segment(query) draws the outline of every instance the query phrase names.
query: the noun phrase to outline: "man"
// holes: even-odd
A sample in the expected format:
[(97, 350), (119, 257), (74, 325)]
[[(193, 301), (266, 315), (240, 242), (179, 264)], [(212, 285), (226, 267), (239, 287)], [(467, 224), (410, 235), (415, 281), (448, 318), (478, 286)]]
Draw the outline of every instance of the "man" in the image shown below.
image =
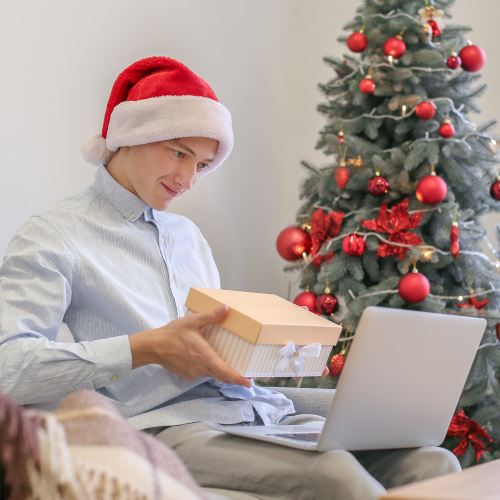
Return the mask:
[[(291, 402), (279, 393), (256, 386), (221, 361), (199, 332), (202, 327), (223, 320), (228, 308), (184, 317), (184, 302), (190, 287), (220, 288), (219, 276), (208, 244), (194, 224), (186, 218), (163, 212), (174, 199), (193, 186), (199, 178), (218, 167), (231, 152), (233, 141), (231, 117), (207, 83), (179, 62), (165, 57), (153, 57), (136, 62), (121, 73), (113, 86), (104, 119), (102, 134), (88, 139), (83, 145), (84, 158), (99, 166), (94, 184), (80, 194), (51, 205), (27, 221), (16, 234), (8, 247), (0, 275), (0, 389), (22, 404), (41, 403), (57, 400), (78, 389), (96, 390), (110, 399), (137, 429), (147, 429), (178, 452), (199, 484), (253, 492), (268, 498), (375, 498), (384, 490), (359, 461), (385, 483), (397, 484), (457, 470), (458, 462), (448, 451), (434, 448), (412, 451), (377, 452), (357, 457), (343, 451), (316, 454), (233, 438), (211, 430), (207, 423), (265, 425), (282, 422), (295, 411)], [(56, 337), (62, 321), (68, 325), (76, 343), (58, 343)], [(290, 417), (287, 423), (319, 419), (319, 417)]]

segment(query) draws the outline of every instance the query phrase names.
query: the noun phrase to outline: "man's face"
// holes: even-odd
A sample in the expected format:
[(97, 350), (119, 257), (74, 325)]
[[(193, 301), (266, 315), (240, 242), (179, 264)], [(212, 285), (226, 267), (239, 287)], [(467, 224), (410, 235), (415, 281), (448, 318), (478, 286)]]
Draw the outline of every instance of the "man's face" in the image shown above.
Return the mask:
[(174, 199), (193, 186), (204, 170), (208, 168), (213, 160), (218, 146), (218, 141), (213, 139), (201, 137), (188, 137), (122, 148), (108, 166), (108, 171), (120, 184), (140, 198), (155, 210), (165, 210)]

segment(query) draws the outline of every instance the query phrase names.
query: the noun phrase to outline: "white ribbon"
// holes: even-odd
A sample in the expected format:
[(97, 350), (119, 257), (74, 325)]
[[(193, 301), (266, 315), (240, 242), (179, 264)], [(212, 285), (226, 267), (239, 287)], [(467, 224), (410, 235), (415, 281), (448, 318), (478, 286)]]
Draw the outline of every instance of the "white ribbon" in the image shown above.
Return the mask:
[(305, 346), (301, 348), (297, 349), (294, 343), (291, 340), (287, 345), (282, 348), (279, 353), (280, 358), (277, 363), (274, 373), (275, 376), (284, 371), (293, 359), (293, 369), (297, 377), (303, 368), (307, 358), (312, 357), (319, 357), (321, 350), (321, 343), (316, 343)]

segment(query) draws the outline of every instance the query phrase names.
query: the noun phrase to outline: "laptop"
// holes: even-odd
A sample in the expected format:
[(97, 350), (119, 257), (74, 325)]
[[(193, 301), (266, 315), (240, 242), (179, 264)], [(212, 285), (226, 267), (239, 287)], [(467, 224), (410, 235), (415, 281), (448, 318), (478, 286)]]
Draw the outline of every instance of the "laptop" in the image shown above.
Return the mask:
[(443, 442), (486, 327), (486, 319), (371, 306), (364, 310), (337, 385), (337, 389), (325, 421), (303, 425), (249, 426), (212, 424), (215, 429), (234, 435), (271, 442), (295, 448), (320, 452), (335, 449), (362, 450), (421, 447), (428, 445), (438, 446)]

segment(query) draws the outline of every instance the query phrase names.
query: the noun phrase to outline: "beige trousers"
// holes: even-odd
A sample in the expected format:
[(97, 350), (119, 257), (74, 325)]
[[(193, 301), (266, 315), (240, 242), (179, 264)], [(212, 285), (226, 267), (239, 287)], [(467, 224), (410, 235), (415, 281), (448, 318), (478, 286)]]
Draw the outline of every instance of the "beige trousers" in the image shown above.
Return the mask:
[[(437, 447), (410, 449), (351, 452), (336, 450), (321, 453), (299, 450), (269, 443), (233, 436), (211, 429), (208, 423), (200, 422), (150, 431), (160, 440), (176, 451), (198, 483), (203, 487), (220, 488), (250, 493), (264, 500), (375, 500), (389, 488), (461, 470), (459, 462), (450, 451)], [(315, 415), (297, 415), (281, 423), (294, 425), (325, 419)]]

